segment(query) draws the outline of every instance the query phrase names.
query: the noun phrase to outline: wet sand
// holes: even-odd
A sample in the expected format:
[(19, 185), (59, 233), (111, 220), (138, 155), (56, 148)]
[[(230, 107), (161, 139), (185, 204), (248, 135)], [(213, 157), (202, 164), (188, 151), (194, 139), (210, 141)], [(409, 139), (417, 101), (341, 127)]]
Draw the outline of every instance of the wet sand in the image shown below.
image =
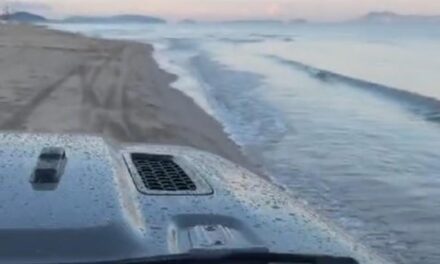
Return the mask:
[(79, 133), (97, 134), (123, 142), (133, 142), (171, 144), (189, 146), (215, 153), (245, 166), (250, 167), (236, 144), (227, 137), (221, 125), (194, 103), (192, 99), (170, 86), (176, 77), (160, 69), (152, 57), (153, 47), (138, 43), (93, 39), (73, 34), (54, 31), (38, 27), (22, 25), (0, 25), (0, 129), (26, 132)]

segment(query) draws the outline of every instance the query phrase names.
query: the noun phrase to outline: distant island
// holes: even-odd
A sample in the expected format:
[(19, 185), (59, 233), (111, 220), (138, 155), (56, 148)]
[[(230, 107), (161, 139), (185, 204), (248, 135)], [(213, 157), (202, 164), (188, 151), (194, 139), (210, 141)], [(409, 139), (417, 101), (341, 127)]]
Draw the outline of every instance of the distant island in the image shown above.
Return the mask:
[[(61, 23), (96, 23), (100, 24), (111, 23), (140, 23), (163, 24), (168, 22), (164, 19), (145, 15), (129, 14), (106, 16), (73, 16), (58, 20), (47, 19), (43, 16), (28, 12), (23, 11), (0, 15), (0, 20), (7, 21), (12, 21), (26, 23), (40, 23), (44, 22)], [(361, 17), (345, 22), (352, 23), (375, 23), (379, 24), (404, 23), (440, 23), (440, 15), (434, 15), (430, 16), (422, 15), (404, 15), (387, 11), (383, 11), (381, 12), (371, 12)], [(214, 23), (229, 24), (258, 24), (262, 25), (293, 24), (304, 24), (309, 22), (304, 19), (299, 18), (297, 19), (292, 19), (287, 21), (270, 19), (229, 20), (221, 21), (217, 21)], [(179, 22), (181, 24), (195, 24), (199, 23), (198, 21), (191, 19), (184, 19)]]
[(16, 13), (6, 14), (0, 15), (0, 19), (4, 21), (12, 21), (26, 23), (50, 22), (57, 23), (149, 23), (160, 24), (167, 23), (167, 21), (163, 19), (155, 17), (142, 15), (133, 15), (129, 14), (125, 15), (103, 16), (74, 16), (59, 20), (50, 20), (42, 16), (28, 12), (14, 12)]
[(163, 19), (156, 17), (141, 15), (134, 15), (129, 14), (125, 15), (103, 16), (74, 16), (66, 18), (58, 22), (71, 23), (146, 23), (163, 24), (168, 22)]
[(358, 19), (354, 20), (354, 22), (380, 23), (440, 23), (440, 16), (435, 16), (413, 15), (403, 15), (386, 11), (381, 12), (371, 12), (362, 17)]
[(45, 17), (31, 13), (27, 12), (17, 12), (9, 14), (4, 14), (0, 16), (0, 19), (4, 21), (11, 21), (27, 23), (33, 23), (44, 22), (48, 21)]

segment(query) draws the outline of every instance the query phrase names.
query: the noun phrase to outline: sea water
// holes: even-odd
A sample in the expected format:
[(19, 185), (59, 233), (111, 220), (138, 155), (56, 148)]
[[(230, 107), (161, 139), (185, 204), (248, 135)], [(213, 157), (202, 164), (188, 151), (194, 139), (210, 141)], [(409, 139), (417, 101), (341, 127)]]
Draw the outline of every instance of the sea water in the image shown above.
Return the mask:
[(155, 56), (161, 67), (179, 76), (173, 86), (194, 99), (201, 107), (224, 125), (225, 130), (255, 164), (261, 165), (274, 181), (305, 201), (313, 208), (333, 221), (359, 240), (399, 263), (415, 263), (436, 264), (440, 262), (440, 121), (440, 25), (307, 24), (301, 25), (211, 23), (213, 24), (125, 25), (56, 25), (57, 28), (97, 37), (134, 40), (154, 44)]

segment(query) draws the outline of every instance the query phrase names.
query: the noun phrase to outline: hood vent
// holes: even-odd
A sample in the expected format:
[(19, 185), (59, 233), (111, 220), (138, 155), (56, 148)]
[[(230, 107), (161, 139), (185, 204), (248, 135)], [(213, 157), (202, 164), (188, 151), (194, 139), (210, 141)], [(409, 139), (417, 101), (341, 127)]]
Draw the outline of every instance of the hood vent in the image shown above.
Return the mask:
[(124, 156), (138, 190), (146, 194), (159, 195), (184, 195), (211, 194), (212, 190), (209, 186), (194, 169), (189, 166), (183, 161), (169, 155), (163, 155), (144, 153), (130, 153)]
[(141, 179), (146, 188), (150, 190), (161, 191), (192, 191), (197, 189), (195, 184), (182, 168), (173, 161), (172, 156), (162, 155), (136, 154), (131, 154), (132, 160)]

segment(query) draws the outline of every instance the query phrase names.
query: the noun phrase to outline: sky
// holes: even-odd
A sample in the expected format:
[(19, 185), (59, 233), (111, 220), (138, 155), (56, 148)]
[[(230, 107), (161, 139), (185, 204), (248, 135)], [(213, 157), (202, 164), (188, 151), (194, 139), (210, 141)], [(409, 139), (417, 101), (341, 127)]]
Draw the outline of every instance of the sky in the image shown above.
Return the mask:
[[(135, 13), (159, 16), (171, 20), (177, 20), (189, 18), (202, 20), (262, 19), (288, 19), (303, 18), (315, 21), (340, 21), (354, 18), (372, 11), (390, 11), (405, 14), (440, 15), (440, 0), (25, 0), (17, 1), (9, 0), (10, 5), (14, 8), (56, 17), (74, 14), (91, 15), (99, 15), (123, 13)], [(1, 3), (6, 1), (0, 0)]]

